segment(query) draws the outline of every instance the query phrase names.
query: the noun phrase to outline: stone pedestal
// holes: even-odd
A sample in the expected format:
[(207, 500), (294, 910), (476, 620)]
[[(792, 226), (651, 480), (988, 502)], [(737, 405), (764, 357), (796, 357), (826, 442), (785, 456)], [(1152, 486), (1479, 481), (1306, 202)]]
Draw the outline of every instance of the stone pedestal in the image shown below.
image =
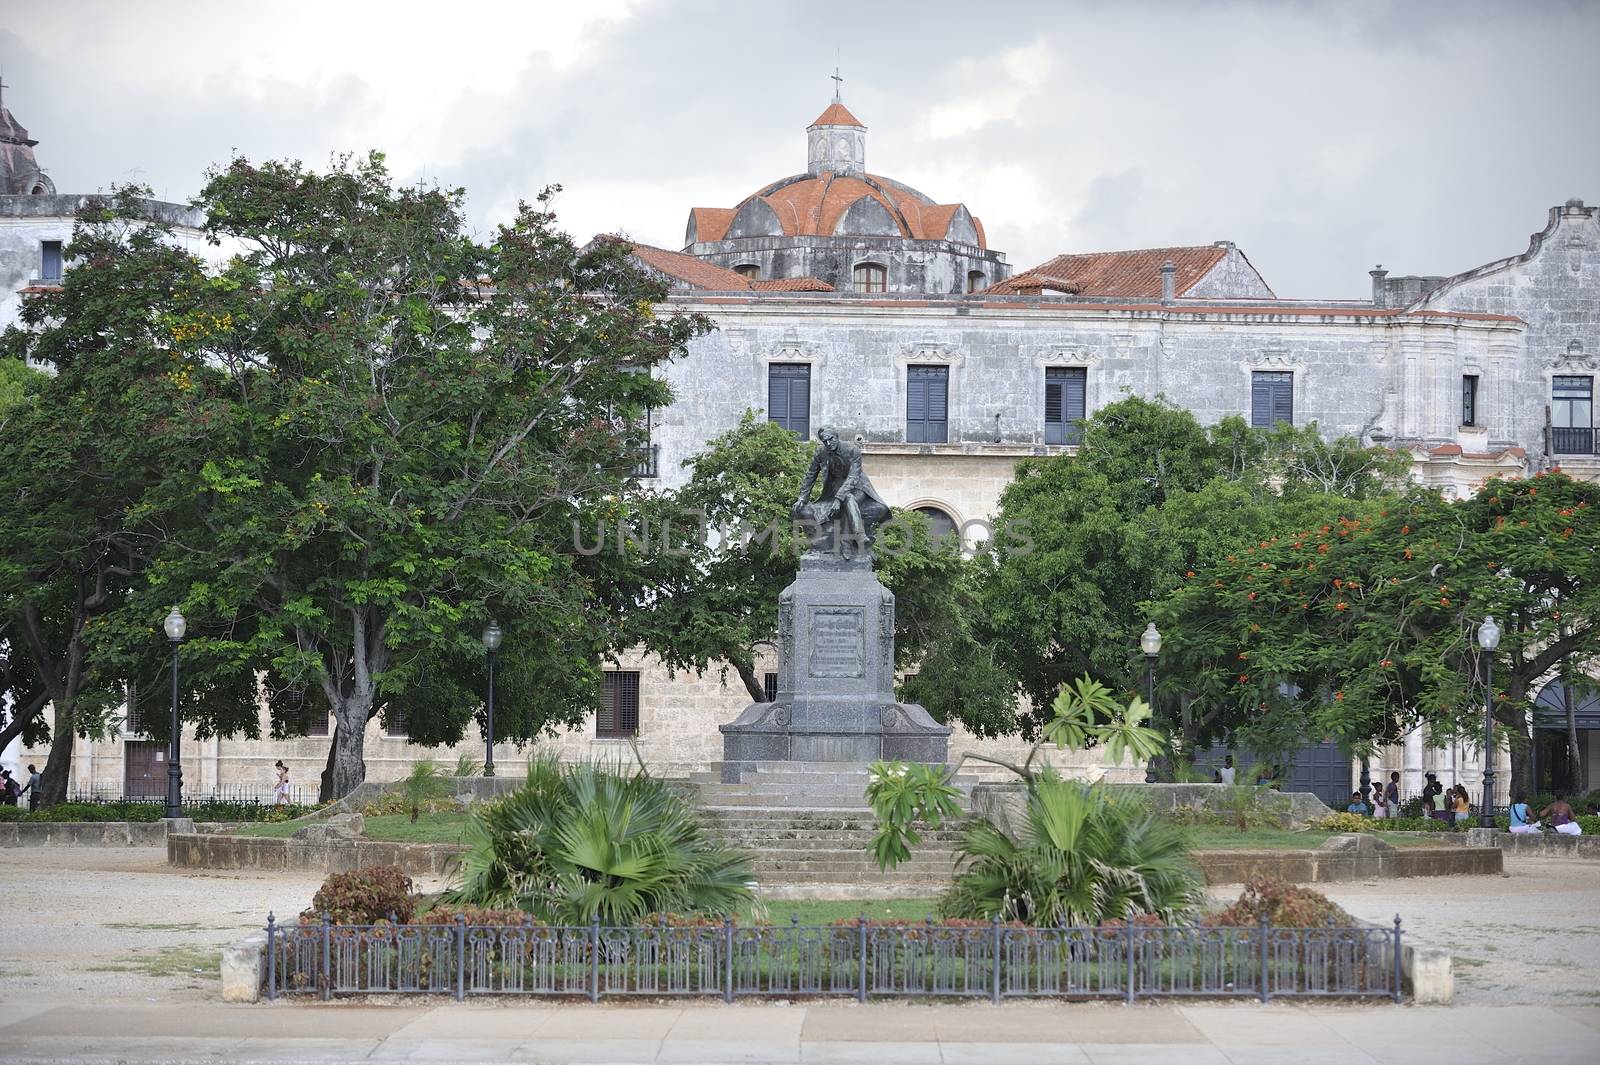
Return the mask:
[(950, 729), (936, 723), (922, 706), (894, 701), (894, 596), (873, 575), (870, 558), (843, 558), (831, 553), (809, 552), (802, 558), (799, 576), (779, 597), (779, 683), (775, 702), (751, 704), (735, 722), (720, 727), (724, 737), (723, 780), (736, 782), (759, 761), (780, 761), (864, 763), (880, 759), (943, 763), (946, 759)]

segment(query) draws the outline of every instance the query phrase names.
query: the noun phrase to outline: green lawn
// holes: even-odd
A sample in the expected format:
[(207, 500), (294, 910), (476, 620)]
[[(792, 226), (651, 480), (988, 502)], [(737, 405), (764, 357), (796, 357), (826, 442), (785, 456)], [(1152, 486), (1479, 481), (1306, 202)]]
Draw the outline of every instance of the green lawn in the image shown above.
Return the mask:
[[(386, 842), (461, 843), (468, 818), (467, 814), (459, 812), (422, 813), (416, 823), (412, 823), (408, 814), (370, 816), (364, 819), (364, 837), (372, 840)], [(287, 837), (304, 825), (296, 823), (266, 823), (241, 827), (236, 834), (247, 836), (270, 837)]]
[[(1245, 832), (1230, 828), (1208, 827), (1192, 829), (1196, 850), (1268, 849), (1315, 849), (1336, 834), (1317, 830), (1251, 829)], [(1428, 839), (1379, 832), (1373, 834), (1394, 846), (1441, 845)]]
[[(809, 926), (828, 925), (840, 920), (854, 920), (863, 915), (870, 920), (896, 920), (919, 921), (932, 915), (937, 920), (935, 899), (879, 899), (850, 900), (771, 900), (767, 902), (765, 919), (775, 924), (785, 924), (797, 917), (800, 924)], [(739, 914), (739, 921), (746, 922), (751, 920), (751, 913), (747, 910)]]

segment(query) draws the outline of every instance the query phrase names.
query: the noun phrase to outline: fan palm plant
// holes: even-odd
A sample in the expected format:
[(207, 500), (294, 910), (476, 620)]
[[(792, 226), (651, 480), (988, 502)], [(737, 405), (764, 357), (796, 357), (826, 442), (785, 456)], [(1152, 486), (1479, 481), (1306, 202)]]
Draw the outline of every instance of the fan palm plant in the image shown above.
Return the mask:
[(954, 883), (939, 904), (946, 917), (1017, 920), (1037, 925), (1090, 926), (1152, 913), (1168, 923), (1191, 913), (1203, 898), (1202, 881), (1189, 859), (1190, 839), (1181, 827), (1158, 818), (1136, 797), (1114, 795), (1107, 787), (1064, 780), (1048, 771), (1034, 780), (1015, 839), (984, 819), (970, 822), (964, 830)]
[(550, 923), (569, 925), (598, 921), (606, 925), (629, 925), (652, 913), (675, 911), (717, 915), (731, 914), (749, 899), (750, 857), (708, 836), (691, 806), (660, 781), (643, 775), (627, 776), (597, 765), (561, 765), (550, 759), (532, 760), (526, 782), (516, 792), (476, 813), (468, 826), (468, 850), (461, 858), (456, 885), (443, 896), (447, 904), (522, 910)]

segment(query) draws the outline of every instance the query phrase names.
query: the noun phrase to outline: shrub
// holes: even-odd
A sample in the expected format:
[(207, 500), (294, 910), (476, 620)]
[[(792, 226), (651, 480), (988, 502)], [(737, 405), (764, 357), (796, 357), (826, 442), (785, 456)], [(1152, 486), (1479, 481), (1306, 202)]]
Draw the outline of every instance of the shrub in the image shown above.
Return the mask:
[(1450, 832), (1454, 830), (1454, 824), (1423, 816), (1388, 819), (1375, 826), (1382, 831)]
[[(113, 822), (156, 822), (165, 816), (165, 802), (160, 800), (120, 800), (103, 802), (65, 802), (34, 811), (21, 807), (0, 806), (0, 820), (27, 822), (57, 822), (86, 823)], [(199, 822), (257, 822), (301, 816), (314, 810), (311, 806), (286, 805), (281, 807), (255, 802), (206, 800), (183, 805), (183, 815)]]
[(1112, 919), (1154, 914), (1169, 922), (1191, 913), (1201, 899), (1201, 880), (1189, 860), (1190, 838), (1182, 828), (1154, 815), (1137, 797), (1117, 794), (1101, 785), (1086, 785), (1051, 775), (1040, 777), (1031, 788), (1015, 841), (988, 821), (973, 821), (964, 829), (955, 881), (939, 903), (940, 916), (948, 918), (1020, 920), (1036, 926), (1099, 926)]
[(1342, 833), (1357, 833), (1374, 831), (1385, 826), (1384, 824), (1362, 815), (1348, 812), (1338, 812), (1322, 818), (1314, 822), (1314, 827), (1321, 830)]
[(594, 765), (562, 765), (548, 758), (531, 761), (526, 781), (515, 793), (474, 812), (467, 829), (469, 848), (460, 861), (455, 886), (440, 897), (442, 907), (472, 905), (525, 911), (553, 925), (582, 925), (596, 919), (607, 925), (632, 925), (649, 914), (673, 911), (716, 915), (731, 914), (753, 897), (747, 885), (752, 876), (749, 856), (718, 841), (706, 831), (694, 809), (659, 780), (645, 775), (628, 776)]
[(464, 916), (468, 925), (542, 927), (543, 923), (538, 921), (529, 914), (518, 910), (500, 910), (469, 906), (457, 907), (438, 906), (425, 913), (415, 916), (411, 924), (432, 926), (454, 925), (458, 914)]
[(1257, 925), (1264, 919), (1274, 926), (1292, 928), (1311, 928), (1325, 926), (1331, 918), (1335, 925), (1349, 926), (1355, 923), (1349, 914), (1321, 893), (1307, 887), (1270, 877), (1256, 877), (1247, 882), (1244, 891), (1237, 901), (1213, 917), (1213, 923), (1226, 926), (1242, 926)]
[(411, 878), (396, 866), (378, 866), (337, 873), (329, 876), (315, 894), (311, 908), (301, 914), (302, 921), (320, 921), (323, 913), (327, 913), (334, 924), (373, 924), (392, 920), (398, 923), (410, 923), (414, 917), (416, 902)]
[(1421, 796), (1414, 796), (1403, 801), (1399, 807), (1400, 819), (1405, 820), (1411, 820), (1426, 817), (1427, 812), (1425, 802)]

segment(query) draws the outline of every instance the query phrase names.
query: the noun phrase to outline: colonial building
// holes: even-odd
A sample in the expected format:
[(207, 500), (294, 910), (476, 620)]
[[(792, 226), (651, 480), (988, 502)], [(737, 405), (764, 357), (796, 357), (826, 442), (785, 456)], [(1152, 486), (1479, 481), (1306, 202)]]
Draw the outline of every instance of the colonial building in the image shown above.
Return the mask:
[[(1072, 249), (1016, 274), (966, 204), (938, 202), (903, 182), (866, 171), (866, 127), (836, 99), (807, 129), (806, 172), (767, 184), (733, 207), (691, 209), (682, 250), (634, 245), (637, 260), (672, 281), (672, 309), (707, 313), (718, 327), (662, 372), (679, 398), (654, 416), (649, 476), (667, 488), (682, 482), (682, 462), (752, 409), (805, 436), (827, 423), (862, 436), (871, 479), (891, 504), (918, 509), (971, 542), (983, 539), (1018, 458), (1073, 452), (1081, 418), (1125, 396), (1164, 397), (1208, 422), (1240, 414), (1259, 427), (1286, 421), (1407, 451), (1418, 479), (1455, 496), (1487, 479), (1556, 466), (1578, 476), (1597, 477), (1593, 394), (1600, 343), (1600, 230), (1596, 210), (1576, 200), (1555, 208), (1525, 253), (1449, 277), (1394, 277), (1375, 269), (1371, 300), (1282, 300), (1234, 243), (1101, 252)], [(633, 657), (607, 676), (605, 713), (548, 745), (566, 756), (629, 756), (632, 742), (658, 772), (685, 772), (720, 758), (719, 725), (735, 718), (748, 699), (736, 678), (672, 676), (646, 657)], [(275, 757), (289, 761), (296, 781), (312, 781), (326, 759), (326, 721), (309, 738), (285, 742), (208, 740), (184, 764), (200, 790), (246, 780), (265, 795)], [(131, 735), (123, 742), (84, 744), (74, 767), (79, 787), (162, 787), (149, 752)], [(1419, 737), (1390, 757), (1414, 791), (1425, 768), (1473, 785), (1478, 757), (1469, 750), (1433, 751)], [(372, 724), (368, 744), (370, 778), (394, 777), (423, 752)], [(1325, 753), (1324, 791), (1349, 793), (1349, 759)], [(975, 742), (957, 732), (952, 755)], [(1600, 755), (1591, 731), (1585, 757)]]

